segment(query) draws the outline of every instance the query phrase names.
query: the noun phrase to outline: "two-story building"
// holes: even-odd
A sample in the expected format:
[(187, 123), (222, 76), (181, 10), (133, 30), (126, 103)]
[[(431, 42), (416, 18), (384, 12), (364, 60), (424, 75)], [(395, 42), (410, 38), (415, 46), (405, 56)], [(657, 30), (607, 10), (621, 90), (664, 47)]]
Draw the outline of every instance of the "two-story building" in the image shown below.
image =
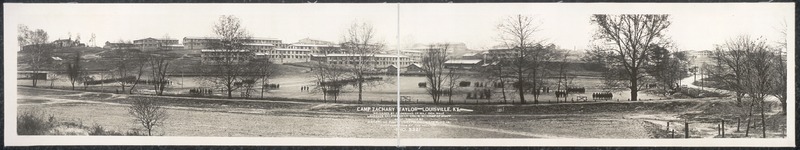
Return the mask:
[(143, 38), (145, 39), (134, 40), (133, 43), (135, 46), (141, 50), (149, 50), (168, 49), (179, 49), (184, 47), (178, 43), (180, 42), (176, 39), (162, 38)]
[(138, 47), (132, 43), (126, 43), (122, 42), (118, 43), (112, 43), (108, 41), (106, 41), (104, 46), (103, 48), (115, 50), (124, 49), (135, 49)]

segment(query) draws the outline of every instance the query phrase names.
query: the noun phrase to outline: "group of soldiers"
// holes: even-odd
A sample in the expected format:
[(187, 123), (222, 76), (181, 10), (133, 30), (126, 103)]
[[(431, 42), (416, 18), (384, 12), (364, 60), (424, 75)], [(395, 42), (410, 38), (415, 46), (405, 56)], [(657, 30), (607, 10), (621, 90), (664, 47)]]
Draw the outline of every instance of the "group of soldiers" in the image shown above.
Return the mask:
[(467, 99), (491, 99), (492, 94), (491, 90), (487, 89), (483, 89), (481, 90), (477, 90), (473, 92), (467, 93)]
[(209, 95), (213, 94), (213, 90), (212, 89), (196, 88), (192, 88), (194, 89), (190, 89), (189, 92), (191, 94), (199, 95), (202, 94), (207, 94)]
[(609, 100), (613, 98), (613, 94), (609, 92), (602, 92), (600, 93), (594, 93), (592, 94), (592, 98), (595, 100)]

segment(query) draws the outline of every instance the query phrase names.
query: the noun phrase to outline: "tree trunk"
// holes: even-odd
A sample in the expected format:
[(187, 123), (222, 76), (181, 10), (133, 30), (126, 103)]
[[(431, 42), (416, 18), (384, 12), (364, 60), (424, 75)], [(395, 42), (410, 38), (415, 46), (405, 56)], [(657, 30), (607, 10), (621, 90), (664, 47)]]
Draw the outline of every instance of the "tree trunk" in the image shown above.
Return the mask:
[(746, 119), (747, 121), (745, 135), (745, 137), (748, 137), (750, 132), (749, 132), (751, 128), (751, 123), (752, 119), (751, 121), (752, 115), (752, 107), (755, 106), (751, 103), (749, 107), (748, 108), (748, 115)]
[(225, 87), (227, 87), (226, 91), (227, 89), (227, 95), (229, 99), (232, 98), (232, 87), (230, 84)]
[(761, 108), (760, 106), (761, 117), (762, 133), (762, 138), (766, 138), (766, 133), (767, 127), (765, 121), (765, 113), (764, 98), (761, 98), (761, 103), (760, 101)]
[(524, 95), (525, 93), (524, 88), (524, 84), (525, 84), (522, 77), (522, 73), (517, 74), (519, 75), (517, 82), (517, 84), (518, 94), (520, 98), (520, 102), (521, 104), (525, 104), (526, 103)]
[(637, 101), (638, 99), (638, 80), (634, 78), (637, 78), (635, 77), (634, 76), (632, 80), (631, 78), (631, 83), (630, 87), (631, 91), (631, 96), (630, 100), (633, 101)]
[(362, 99), (363, 87), (363, 80), (362, 82), (363, 78), (362, 77), (358, 77), (360, 78), (358, 82), (358, 102), (359, 104), (362, 103)]
[(501, 86), (502, 84), (501, 88), (501, 92), (503, 96), (503, 99), (504, 103), (508, 103), (507, 100), (505, 88), (505, 84), (502, 80), (501, 78)]

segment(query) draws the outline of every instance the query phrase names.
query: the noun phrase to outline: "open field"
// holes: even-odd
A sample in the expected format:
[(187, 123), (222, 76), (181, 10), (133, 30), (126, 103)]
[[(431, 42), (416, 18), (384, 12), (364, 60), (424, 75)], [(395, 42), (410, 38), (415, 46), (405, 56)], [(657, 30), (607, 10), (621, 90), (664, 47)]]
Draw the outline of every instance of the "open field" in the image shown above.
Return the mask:
[[(363, 100), (369, 102), (390, 102), (397, 98), (398, 88), (401, 95), (410, 99), (412, 103), (432, 103), (430, 97), (425, 88), (418, 87), (417, 83), (426, 82), (425, 77), (413, 76), (402, 76), (398, 78), (394, 76), (381, 76), (384, 80), (366, 85), (364, 89)], [(299, 99), (314, 101), (322, 101), (322, 94), (319, 90), (303, 91), (299, 89), (304, 86), (314, 87), (315, 80), (306, 68), (281, 65), (284, 70), (290, 70), (294, 72), (277, 76), (266, 81), (272, 84), (280, 84), (280, 88), (265, 91), (264, 97)], [(628, 101), (630, 90), (620, 89), (602, 89), (602, 82), (600, 78), (580, 76), (573, 81), (575, 85), (584, 85), (587, 93), (570, 95), (566, 100), (571, 102), (584, 95), (591, 102), (591, 94), (597, 92), (611, 92), (614, 97), (613, 101)], [(184, 95), (189, 94), (189, 90), (195, 88), (212, 88), (217, 86), (205, 82), (202, 77), (194, 76), (172, 76), (168, 78), (173, 82), (164, 93), (172, 95)], [(493, 94), (492, 99), (466, 99), (467, 94), (487, 87), (476, 87), (472, 84), (467, 87), (458, 87), (454, 88), (455, 93), (452, 97), (454, 103), (504, 103), (501, 88), (491, 88)], [(355, 102), (358, 98), (358, 89), (352, 86), (346, 86), (337, 101), (348, 102)], [(70, 85), (63, 75), (54, 80), (40, 82), (40, 86), (47, 87), (53, 82), (54, 86), (64, 88)], [(563, 98), (557, 101), (553, 91), (539, 95), (539, 102), (546, 103), (564, 102)], [(659, 94), (652, 94), (644, 92), (639, 92), (639, 99), (643, 101), (665, 99), (669, 98)], [(519, 97), (514, 88), (506, 88), (506, 98), (509, 103), (519, 103)], [(119, 89), (119, 84), (110, 83), (108, 84), (90, 86), (89, 89), (101, 89), (113, 93), (115, 89)], [(153, 94), (153, 86), (141, 84), (135, 88), (140, 89), (134, 93), (147, 94)], [(257, 88), (250, 98), (261, 98), (261, 89)], [(489, 83), (477, 78), (463, 78), (464, 81)], [(214, 96), (227, 96), (218, 87), (214, 91)], [(17, 80), (19, 85), (31, 85), (30, 80)], [(533, 102), (533, 94), (525, 94), (528, 102)], [(240, 97), (241, 89), (233, 92), (234, 97)], [(442, 101), (447, 102), (448, 96), (443, 96)], [(549, 86), (553, 90), (558, 87)], [(396, 86), (399, 80), (400, 86)]]
[[(358, 106), (379, 106), (394, 107), (389, 104), (333, 104), (310, 102), (293, 102), (258, 100), (170, 97), (85, 92), (19, 87), (18, 112), (33, 108), (39, 108), (47, 111), (62, 120), (90, 125), (97, 124), (113, 130), (126, 131), (136, 127), (125, 109), (129, 101), (140, 98), (155, 98), (167, 106), (170, 114), (169, 125), (156, 131), (157, 135), (174, 136), (258, 136), (281, 137), (359, 137), (392, 138), (396, 135), (394, 118), (365, 118), (369, 113), (355, 111)], [(676, 123), (688, 118), (692, 124), (692, 137), (715, 137), (716, 130), (710, 128), (716, 125), (714, 118), (724, 118), (731, 121), (730, 109), (735, 108), (730, 99), (718, 98), (628, 102), (605, 102), (570, 104), (541, 104), (513, 105), (509, 104), (479, 105), (473, 104), (451, 105), (442, 105), (474, 110), (470, 112), (447, 113), (452, 117), (440, 118), (426, 118), (422, 121), (416, 120), (402, 121), (401, 125), (424, 124), (418, 131), (402, 131), (401, 138), (428, 138), (432, 137), (447, 138), (651, 138), (666, 137), (662, 134), (665, 122), (671, 121), (678, 131)], [(785, 127), (778, 124), (785, 124), (785, 116), (775, 115), (777, 104), (771, 104), (770, 108), (771, 124), (779, 125), (775, 127), (770, 126), (770, 137), (784, 137)], [(403, 107), (430, 106), (421, 104), (407, 104)], [(735, 129), (735, 124), (728, 124), (728, 130)], [(385, 123), (373, 123), (377, 120)]]

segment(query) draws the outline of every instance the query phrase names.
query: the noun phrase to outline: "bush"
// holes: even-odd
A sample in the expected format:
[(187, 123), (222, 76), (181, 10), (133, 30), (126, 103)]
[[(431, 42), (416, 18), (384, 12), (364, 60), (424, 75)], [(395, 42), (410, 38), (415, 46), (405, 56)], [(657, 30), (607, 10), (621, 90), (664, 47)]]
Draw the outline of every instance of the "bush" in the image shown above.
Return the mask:
[(43, 116), (48, 116), (46, 112), (36, 109), (30, 109), (25, 111), (20, 114), (18, 114), (17, 119), (17, 133), (20, 135), (43, 135), (49, 133), (55, 126), (55, 117), (50, 114), (48, 120)]

